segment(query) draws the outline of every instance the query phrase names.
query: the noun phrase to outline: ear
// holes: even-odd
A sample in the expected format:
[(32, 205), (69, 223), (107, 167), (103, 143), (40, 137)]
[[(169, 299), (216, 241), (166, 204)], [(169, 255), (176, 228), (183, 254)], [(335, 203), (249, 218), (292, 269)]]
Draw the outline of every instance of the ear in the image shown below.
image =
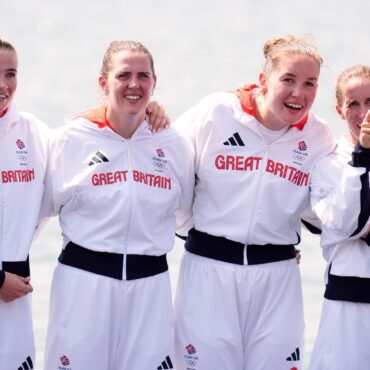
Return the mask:
[(259, 81), (261, 89), (262, 94), (266, 94), (267, 92), (267, 88), (266, 77), (264, 73), (260, 73), (259, 77)]
[(336, 105), (336, 110), (340, 117), (344, 120), (346, 120), (346, 118), (340, 106), (338, 105)]
[(100, 88), (101, 88), (104, 93), (104, 95), (107, 95), (108, 94), (108, 90), (106, 78), (104, 76), (100, 75), (98, 80)]

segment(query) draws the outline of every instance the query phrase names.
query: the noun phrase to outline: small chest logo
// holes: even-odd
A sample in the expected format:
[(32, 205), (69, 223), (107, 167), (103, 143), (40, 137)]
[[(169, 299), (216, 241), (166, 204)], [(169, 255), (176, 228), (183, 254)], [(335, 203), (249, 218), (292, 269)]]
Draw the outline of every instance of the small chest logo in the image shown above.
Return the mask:
[(19, 139), (16, 141), (17, 148), (18, 147), (20, 149), (24, 149), (25, 147), (25, 145), (23, 141)]
[(188, 345), (184, 347), (187, 353), (184, 356), (184, 363), (186, 367), (187, 370), (195, 370), (196, 366), (198, 362), (199, 358), (196, 354), (197, 352), (195, 347), (191, 344)]
[(28, 155), (28, 154), (27, 150), (22, 150), (26, 147), (24, 143), (21, 139), (19, 139), (15, 142), (18, 149), (17, 151), (16, 149), (16, 153), (18, 157), (19, 163), (19, 165), (23, 165), (21, 166), (27, 165)]
[(152, 158), (154, 169), (155, 171), (159, 172), (163, 172), (168, 161), (166, 158), (164, 151), (160, 148), (159, 148), (155, 150), (155, 154)]
[(59, 364), (58, 369), (59, 370), (72, 370), (72, 368), (68, 367), (70, 365), (70, 361), (68, 357), (64, 355), (62, 356), (61, 356), (59, 360), (62, 365), (61, 367)]
[(300, 141), (298, 144), (298, 149), (301, 151), (305, 151), (307, 150), (307, 146), (305, 142), (304, 141)]
[(308, 148), (306, 143), (304, 142), (306, 141), (302, 141), (298, 142), (296, 149), (293, 149), (293, 156), (292, 154), (293, 159), (293, 163), (297, 164), (298, 165), (302, 165), (305, 160), (307, 159), (308, 155)]

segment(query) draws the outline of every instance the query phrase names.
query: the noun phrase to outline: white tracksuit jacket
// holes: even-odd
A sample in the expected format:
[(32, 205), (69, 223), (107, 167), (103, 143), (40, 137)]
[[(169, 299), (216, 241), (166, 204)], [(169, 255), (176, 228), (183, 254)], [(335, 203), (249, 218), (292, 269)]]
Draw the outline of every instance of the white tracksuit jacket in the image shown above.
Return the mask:
[[(330, 228), (330, 222), (324, 223), (322, 227), (321, 245), (323, 249), (323, 255), (328, 264), (328, 268), (326, 272), (326, 282), (327, 286), (325, 294), (326, 298), (334, 300), (342, 300), (367, 303), (370, 303), (370, 247), (365, 240), (359, 238), (356, 232), (348, 239), (343, 240), (335, 229)], [(351, 156), (354, 146), (347, 138), (342, 137), (335, 154), (326, 159), (331, 161), (331, 165), (327, 165), (324, 160), (317, 165), (321, 168), (319, 172), (322, 178), (318, 182), (329, 184), (325, 189), (322, 187), (312, 191), (320, 193), (322, 198), (331, 193), (342, 173), (349, 170), (348, 162), (351, 161)], [(362, 185), (367, 188), (356, 190), (360, 196), (361, 191), (365, 192), (364, 197), (365, 203), (370, 200), (365, 196), (369, 189), (368, 172), (362, 178)], [(315, 203), (311, 204), (314, 210), (316, 206), (316, 214), (320, 214), (320, 207), (317, 196)], [(359, 225), (368, 224), (368, 212), (362, 216), (363, 221), (358, 221)], [(347, 220), (343, 219), (343, 227), (345, 227), (345, 222), (351, 222), (357, 220), (355, 209), (351, 220)], [(346, 206), (351, 209), (352, 205)], [(349, 186), (347, 183), (347, 190)]]
[[(196, 179), (193, 213), (180, 213), (178, 219), (178, 234), (186, 236), (191, 227), (206, 233), (246, 244), (299, 244), (301, 225), (300, 215), (310, 202), (310, 186), (313, 178), (312, 173), (318, 160), (332, 151), (335, 146), (335, 140), (326, 124), (311, 113), (303, 128), (292, 127), (278, 139), (268, 146), (259, 130), (259, 124), (254, 116), (247, 113), (242, 109), (239, 99), (234, 93), (223, 92), (210, 95), (179, 118), (174, 124), (190, 141), (194, 158)], [(339, 217), (330, 220), (332, 229), (337, 229), (341, 226), (340, 232), (343, 237), (351, 235), (358, 225), (356, 219), (346, 223), (342, 219), (345, 215), (335, 211), (342, 206), (333, 201), (327, 202), (322, 207), (327, 213)], [(339, 193), (341, 201), (351, 204), (354, 212), (360, 213), (360, 198), (353, 201), (353, 197), (346, 199)], [(353, 169), (351, 181), (357, 182), (359, 173), (364, 169)], [(319, 196), (315, 192), (311, 196)]]
[(39, 214), (44, 186), (43, 182), (47, 159), (47, 141), (49, 131), (45, 124), (29, 113), (19, 113), (13, 103), (6, 114), (0, 120), (0, 244), (0, 271), (3, 262), (26, 261), (39, 219)]
[(42, 216), (59, 215), (60, 226), (65, 237), (64, 245), (71, 241), (90, 250), (126, 254), (141, 254), (157, 256), (167, 253), (173, 246), (175, 231), (175, 212), (179, 207), (190, 208), (193, 196), (194, 172), (187, 143), (172, 127), (155, 134), (151, 133), (145, 120), (130, 139), (125, 139), (108, 127), (101, 127), (81, 117), (70, 122), (56, 131), (51, 141), (47, 173), (46, 190), (43, 205)]

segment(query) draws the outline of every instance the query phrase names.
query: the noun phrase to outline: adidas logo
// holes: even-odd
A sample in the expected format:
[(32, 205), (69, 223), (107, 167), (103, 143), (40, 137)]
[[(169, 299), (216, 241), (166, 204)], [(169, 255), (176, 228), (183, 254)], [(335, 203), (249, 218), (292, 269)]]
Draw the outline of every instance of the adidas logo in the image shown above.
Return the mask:
[(300, 361), (300, 352), (299, 348), (295, 348), (297, 349), (285, 360), (290, 361)]
[(245, 145), (238, 132), (235, 132), (228, 140), (223, 143), (224, 145), (241, 146), (245, 146)]
[(31, 357), (28, 356), (24, 362), (22, 364), (17, 370), (29, 370), (34, 369), (33, 364), (31, 358)]
[(97, 151), (91, 159), (91, 161), (87, 164), (90, 166), (99, 163), (105, 162), (109, 162), (108, 158), (101, 152), (99, 151)]
[(165, 360), (161, 363), (161, 365), (157, 367), (157, 370), (169, 369), (173, 369), (173, 366), (169, 356), (167, 356)]

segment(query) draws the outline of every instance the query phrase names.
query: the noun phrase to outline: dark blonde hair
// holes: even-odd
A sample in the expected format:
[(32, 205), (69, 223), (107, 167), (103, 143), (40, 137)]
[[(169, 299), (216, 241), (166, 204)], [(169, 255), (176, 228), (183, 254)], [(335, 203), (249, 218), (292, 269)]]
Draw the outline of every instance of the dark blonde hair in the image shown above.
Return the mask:
[(128, 51), (140, 53), (143, 53), (147, 55), (149, 59), (152, 72), (154, 77), (156, 78), (154, 67), (154, 63), (152, 55), (149, 51), (144, 45), (139, 42), (130, 40), (113, 40), (109, 45), (105, 52), (103, 59), (100, 73), (103, 77), (107, 77), (109, 70), (110, 72), (112, 57), (113, 55), (122, 51)]
[(283, 54), (284, 55), (301, 54), (311, 56), (321, 67), (323, 60), (315, 46), (307, 41), (302, 37), (292, 35), (288, 35), (284, 37), (275, 38), (268, 40), (265, 44), (263, 48), (263, 52), (265, 60), (263, 66), (263, 70), (265, 74), (269, 74)]
[(370, 67), (365, 65), (362, 65), (358, 64), (360, 65), (355, 65), (348, 68), (342, 71), (339, 75), (336, 85), (336, 93), (335, 91), (337, 106), (341, 106), (343, 102), (343, 90), (344, 84), (353, 78), (360, 77), (366, 78), (370, 79)]
[(12, 44), (4, 38), (2, 37), (0, 37), (0, 50), (6, 50), (14, 52), (17, 55), (16, 50)]

